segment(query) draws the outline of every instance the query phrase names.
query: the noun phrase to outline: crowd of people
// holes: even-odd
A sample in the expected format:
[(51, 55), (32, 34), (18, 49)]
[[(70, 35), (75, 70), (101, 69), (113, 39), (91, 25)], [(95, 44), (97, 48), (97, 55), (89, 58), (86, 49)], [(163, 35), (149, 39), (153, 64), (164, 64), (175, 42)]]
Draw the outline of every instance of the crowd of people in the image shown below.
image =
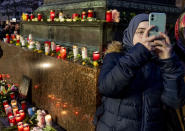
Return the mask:
[(10, 34), (8, 35), (15, 34), (20, 34), (20, 27), (19, 23), (6, 21), (7, 22), (2, 22), (4, 21), (0, 22), (0, 40), (4, 40), (2, 39), (6, 37), (6, 34)]

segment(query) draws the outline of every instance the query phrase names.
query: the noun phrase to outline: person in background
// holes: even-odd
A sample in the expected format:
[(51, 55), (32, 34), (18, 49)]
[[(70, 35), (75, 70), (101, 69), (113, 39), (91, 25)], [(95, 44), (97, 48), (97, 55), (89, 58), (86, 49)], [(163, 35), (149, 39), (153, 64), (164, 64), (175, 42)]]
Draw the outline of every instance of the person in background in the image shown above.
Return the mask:
[(167, 131), (163, 110), (163, 106), (169, 107), (175, 109), (184, 105), (185, 97), (184, 71), (182, 65), (173, 51), (169, 38), (165, 33), (161, 33), (157, 36), (148, 36), (149, 32), (153, 27), (149, 27), (149, 18), (148, 14), (139, 14), (132, 19), (123, 34), (123, 46), (118, 42), (113, 41), (108, 47), (103, 62), (98, 81), (98, 86), (99, 92), (102, 96), (102, 104), (97, 110), (94, 121), (96, 127), (96, 131)]

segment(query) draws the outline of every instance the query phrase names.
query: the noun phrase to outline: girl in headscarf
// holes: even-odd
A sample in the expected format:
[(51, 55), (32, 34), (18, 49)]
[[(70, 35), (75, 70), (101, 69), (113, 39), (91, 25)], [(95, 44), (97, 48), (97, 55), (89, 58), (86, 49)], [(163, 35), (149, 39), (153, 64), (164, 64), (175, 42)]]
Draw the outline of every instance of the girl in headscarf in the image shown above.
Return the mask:
[(98, 86), (99, 91), (102, 96), (102, 105), (97, 109), (95, 122), (97, 131), (167, 131), (164, 122), (164, 116), (162, 110), (163, 105), (175, 108), (182, 106), (185, 99), (185, 86), (183, 78), (184, 76), (184, 72), (182, 67), (176, 56), (172, 51), (169, 38), (166, 34), (162, 33), (158, 36), (148, 36), (149, 32), (153, 27), (149, 27), (148, 21), (149, 17), (147, 14), (139, 14), (132, 19), (128, 27), (123, 34), (123, 50), (117, 47), (121, 47), (118, 42), (114, 42), (108, 47), (107, 54), (105, 55), (99, 77)]

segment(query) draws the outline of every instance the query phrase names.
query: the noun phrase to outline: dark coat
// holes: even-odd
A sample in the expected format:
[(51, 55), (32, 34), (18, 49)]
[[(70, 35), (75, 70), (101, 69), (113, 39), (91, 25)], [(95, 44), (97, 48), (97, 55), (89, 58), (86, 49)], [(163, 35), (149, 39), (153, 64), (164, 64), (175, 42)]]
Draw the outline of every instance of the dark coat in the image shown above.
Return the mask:
[(185, 93), (185, 86), (183, 78), (184, 76), (184, 71), (180, 63), (174, 54), (170, 59), (160, 60), (153, 59), (151, 54), (143, 45), (138, 43), (133, 47), (124, 55), (120, 53), (110, 53), (105, 56), (103, 61), (103, 65), (99, 76), (98, 87), (99, 91), (103, 97), (102, 98), (102, 104), (101, 109), (98, 114), (100, 118), (97, 123), (96, 130), (99, 131), (165, 131), (163, 111), (161, 106), (166, 105), (175, 108), (181, 107), (184, 103)]

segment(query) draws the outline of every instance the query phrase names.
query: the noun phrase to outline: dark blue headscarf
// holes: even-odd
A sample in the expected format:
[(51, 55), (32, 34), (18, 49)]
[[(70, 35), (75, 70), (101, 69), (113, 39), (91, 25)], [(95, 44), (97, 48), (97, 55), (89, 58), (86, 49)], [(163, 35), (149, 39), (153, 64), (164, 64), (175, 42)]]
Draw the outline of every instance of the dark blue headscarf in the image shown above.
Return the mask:
[(135, 16), (135, 18), (134, 16), (130, 22), (128, 27), (124, 30), (123, 35), (123, 45), (127, 47), (128, 48), (135, 46), (133, 44), (133, 38), (136, 30), (139, 24), (140, 23), (144, 21), (148, 21), (149, 19), (149, 15), (147, 14), (139, 14)]

